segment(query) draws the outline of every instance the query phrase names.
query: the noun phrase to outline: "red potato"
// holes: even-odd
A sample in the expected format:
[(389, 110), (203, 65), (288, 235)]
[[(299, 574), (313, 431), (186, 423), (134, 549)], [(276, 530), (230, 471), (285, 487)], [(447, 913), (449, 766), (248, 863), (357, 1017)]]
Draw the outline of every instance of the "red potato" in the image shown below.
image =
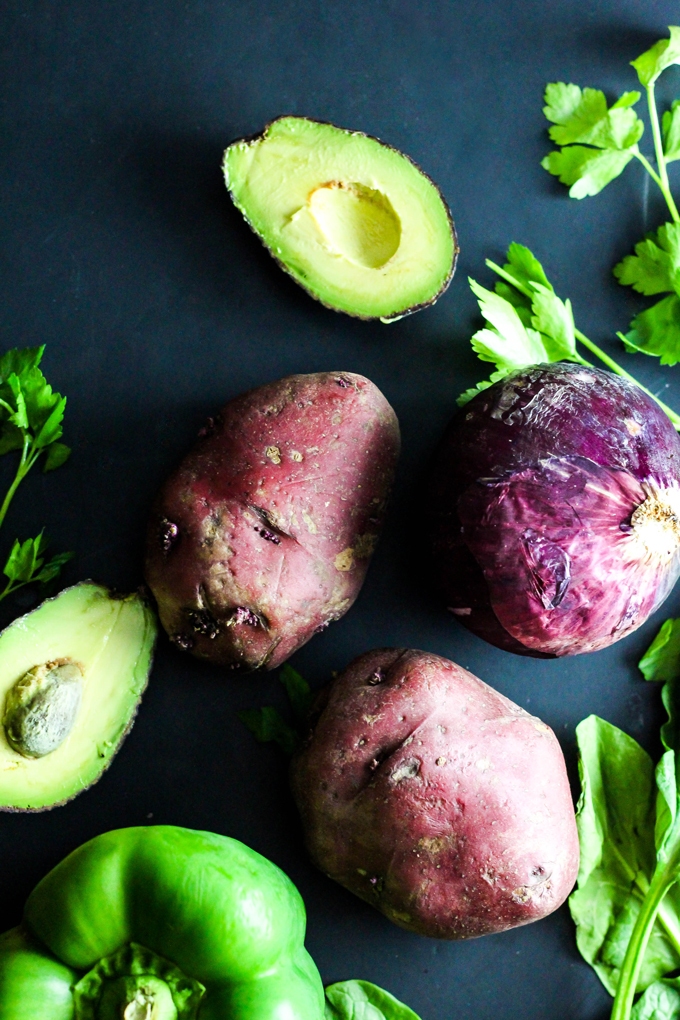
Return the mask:
[(318, 631), (347, 612), (359, 593), (379, 533), (401, 443), (395, 412), (375, 385), (361, 375), (337, 372), (291, 376), (236, 397), (203, 430), (196, 444), (162, 488), (151, 513), (147, 539), (146, 580), (157, 601), (162, 624), (176, 645), (199, 656), (234, 669), (276, 668)]
[(292, 790), (301, 814), (309, 851), (316, 866), (402, 927), (427, 936), (460, 940), (500, 931), (545, 917), (565, 900), (577, 877), (579, 851), (574, 811), (562, 751), (551, 729), (459, 666), (437, 655), (405, 649), (379, 649), (360, 656), (322, 692), (313, 714), (320, 713), (306, 743), (291, 765)]

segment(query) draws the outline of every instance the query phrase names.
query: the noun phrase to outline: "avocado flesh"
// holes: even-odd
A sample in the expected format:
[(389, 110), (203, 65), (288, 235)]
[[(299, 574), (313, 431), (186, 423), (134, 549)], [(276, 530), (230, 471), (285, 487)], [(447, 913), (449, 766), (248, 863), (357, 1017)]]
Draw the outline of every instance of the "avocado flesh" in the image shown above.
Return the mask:
[(313, 296), (329, 307), (363, 318), (396, 319), (435, 301), (451, 281), (458, 249), (450, 213), (436, 186), (410, 159), (376, 139), (304, 118), (286, 116), (269, 124), (258, 138), (235, 141), (225, 152), (223, 166), (225, 181), (235, 204), (274, 257)]
[(81, 698), (71, 730), (55, 750), (36, 758), (23, 756), (9, 744), (4, 725), (0, 725), (0, 810), (40, 810), (70, 799), (94, 783), (108, 766), (129, 729), (148, 679), (157, 627), (154, 614), (139, 595), (113, 596), (106, 588), (85, 581), (42, 603), (36, 610), (16, 620), (0, 634), (0, 711), (3, 715), (16, 683), (39, 664), (66, 661), (76, 663), (82, 673)]

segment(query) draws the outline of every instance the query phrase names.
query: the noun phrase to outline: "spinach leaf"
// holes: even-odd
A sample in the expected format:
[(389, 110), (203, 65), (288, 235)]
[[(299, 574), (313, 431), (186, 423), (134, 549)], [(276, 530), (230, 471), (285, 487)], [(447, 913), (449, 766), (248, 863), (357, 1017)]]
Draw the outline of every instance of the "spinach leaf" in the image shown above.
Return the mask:
[[(582, 791), (577, 818), (581, 855), (577, 889), (570, 898), (570, 909), (577, 928), (577, 945), (584, 958), (591, 964), (610, 993), (614, 994), (632, 930), (656, 866), (655, 827), (656, 794), (653, 764), (648, 754), (630, 737), (612, 725), (592, 715), (577, 726)], [(659, 919), (654, 927), (637, 984), (638, 991), (680, 965), (680, 947)], [(665, 902), (666, 920), (674, 931), (680, 932), (679, 901)]]
[(631, 1014), (631, 1020), (680, 1020), (680, 978), (658, 981), (648, 987), (633, 1008)]
[(371, 983), (363, 980), (349, 980), (331, 985), (326, 988), (325, 1020), (419, 1020), (417, 1014), (386, 991)]

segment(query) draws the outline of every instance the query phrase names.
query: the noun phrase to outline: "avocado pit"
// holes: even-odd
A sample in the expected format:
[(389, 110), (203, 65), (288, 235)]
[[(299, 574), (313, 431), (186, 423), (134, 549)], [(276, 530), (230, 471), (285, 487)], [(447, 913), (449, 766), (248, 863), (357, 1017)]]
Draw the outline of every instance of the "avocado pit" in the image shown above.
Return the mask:
[(25, 673), (8, 691), (3, 722), (7, 741), (14, 750), (25, 758), (41, 758), (57, 749), (67, 738), (73, 728), (82, 699), (83, 673), (80, 665), (67, 658), (37, 665)]

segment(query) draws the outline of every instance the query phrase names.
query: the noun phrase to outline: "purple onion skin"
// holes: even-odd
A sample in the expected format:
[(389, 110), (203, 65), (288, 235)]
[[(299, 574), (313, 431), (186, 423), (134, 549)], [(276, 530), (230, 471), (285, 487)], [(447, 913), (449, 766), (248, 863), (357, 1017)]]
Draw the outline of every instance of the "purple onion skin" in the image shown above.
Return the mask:
[(449, 608), (471, 631), (502, 649), (539, 657), (571, 655), (603, 648), (637, 629), (668, 595), (680, 572), (680, 439), (664, 411), (636, 385), (598, 369), (566, 363), (534, 366), (514, 373), (475, 397), (452, 421), (436, 455), (429, 498), (435, 580)]

